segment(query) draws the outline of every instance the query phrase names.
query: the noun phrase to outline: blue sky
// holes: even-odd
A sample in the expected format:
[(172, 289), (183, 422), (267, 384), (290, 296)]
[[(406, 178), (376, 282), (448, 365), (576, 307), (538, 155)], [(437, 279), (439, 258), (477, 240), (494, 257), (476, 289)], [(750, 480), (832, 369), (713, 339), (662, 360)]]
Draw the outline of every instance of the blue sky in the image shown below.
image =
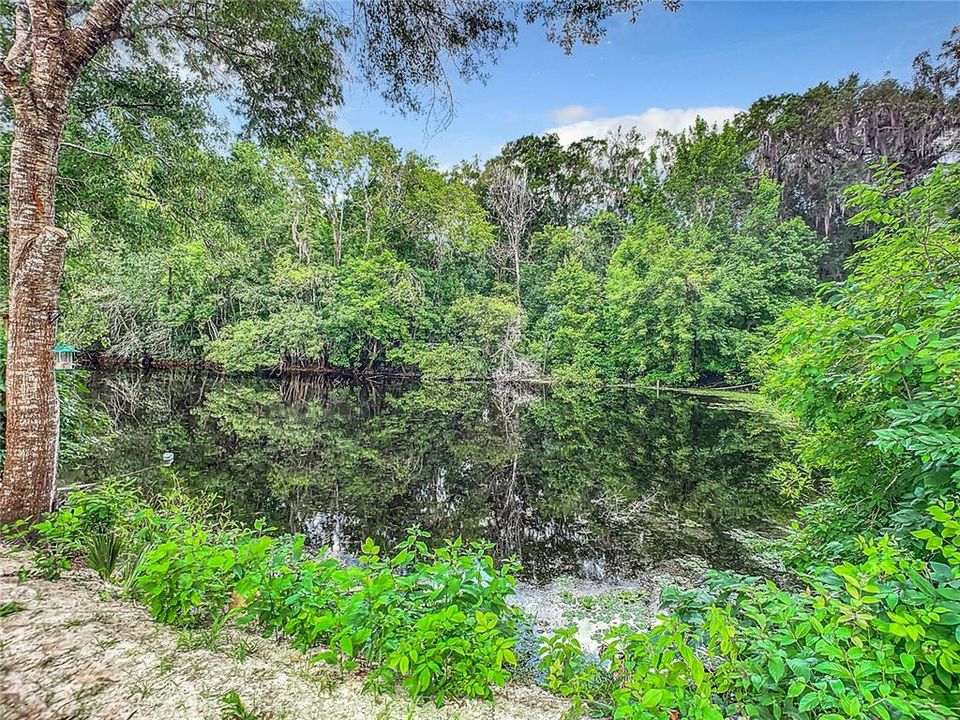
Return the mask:
[[(708, 119), (720, 119), (764, 95), (803, 90), (822, 81), (835, 81), (853, 72), (875, 80), (887, 73), (904, 80), (911, 77), (911, 61), (922, 49), (937, 49), (954, 25), (960, 25), (960, 2), (770, 2), (687, 1), (675, 15), (664, 11), (652, 1), (634, 25), (623, 18), (613, 19), (607, 37), (596, 47), (578, 47), (570, 57), (545, 40), (543, 28), (524, 26), (515, 45), (491, 68), (487, 84), (455, 84), (456, 116), (445, 129), (429, 128), (425, 117), (401, 116), (363, 88), (351, 87), (337, 124), (345, 130), (379, 129), (399, 146), (432, 155), (443, 165), (476, 155), (490, 158), (506, 140), (563, 126), (561, 137), (569, 139), (620, 124), (637, 124), (645, 130), (664, 125), (676, 130), (703, 109)], [(652, 107), (677, 112), (648, 113)]]

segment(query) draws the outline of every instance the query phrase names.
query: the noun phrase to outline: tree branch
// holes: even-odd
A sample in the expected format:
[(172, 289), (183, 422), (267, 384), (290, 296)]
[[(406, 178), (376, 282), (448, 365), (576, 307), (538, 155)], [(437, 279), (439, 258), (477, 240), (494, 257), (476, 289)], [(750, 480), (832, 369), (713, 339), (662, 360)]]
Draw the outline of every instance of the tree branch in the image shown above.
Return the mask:
[(112, 154), (94, 150), (83, 145), (65, 141), (61, 143), (61, 147), (77, 150), (93, 156), (104, 158), (114, 158)]
[(8, 70), (15, 75), (21, 74), (26, 67), (29, 60), (29, 52), (31, 36), (31, 18), (29, 9), (26, 2), (21, 2), (16, 5), (15, 12), (15, 35), (4, 62)]
[(129, 39), (133, 37), (132, 30), (122, 25), (123, 16), (132, 0), (97, 0), (90, 8), (81, 24), (77, 27), (67, 31), (67, 44), (71, 49), (71, 68), (77, 73), (105, 46), (119, 39)]

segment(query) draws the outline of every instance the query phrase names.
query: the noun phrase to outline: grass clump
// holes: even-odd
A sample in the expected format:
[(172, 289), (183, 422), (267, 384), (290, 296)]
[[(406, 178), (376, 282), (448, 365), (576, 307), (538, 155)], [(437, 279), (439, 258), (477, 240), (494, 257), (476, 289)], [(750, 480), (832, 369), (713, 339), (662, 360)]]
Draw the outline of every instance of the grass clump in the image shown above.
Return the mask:
[(238, 692), (234, 690), (223, 695), (219, 698), (219, 702), (221, 710), (220, 720), (268, 720), (273, 717), (272, 714), (265, 714), (250, 710), (244, 704)]
[(4, 618), (25, 610), (27, 608), (21, 603), (13, 601), (9, 602), (0, 603), (0, 618)]

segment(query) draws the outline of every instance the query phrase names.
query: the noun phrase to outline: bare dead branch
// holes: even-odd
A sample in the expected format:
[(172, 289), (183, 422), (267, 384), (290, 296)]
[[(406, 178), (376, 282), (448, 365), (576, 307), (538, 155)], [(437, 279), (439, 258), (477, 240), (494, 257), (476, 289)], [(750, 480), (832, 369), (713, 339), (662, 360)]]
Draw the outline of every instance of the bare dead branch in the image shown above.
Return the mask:
[(82, 145), (70, 142), (62, 142), (61, 147), (69, 148), (83, 152), (92, 156), (104, 158), (110, 158), (115, 157), (111, 154), (95, 150)]

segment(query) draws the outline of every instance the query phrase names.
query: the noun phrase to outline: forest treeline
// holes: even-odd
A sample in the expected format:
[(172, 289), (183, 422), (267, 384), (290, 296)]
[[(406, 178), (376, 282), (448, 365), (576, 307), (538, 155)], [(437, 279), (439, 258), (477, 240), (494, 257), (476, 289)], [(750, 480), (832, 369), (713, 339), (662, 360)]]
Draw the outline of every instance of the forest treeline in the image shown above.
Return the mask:
[(746, 379), (749, 359), (763, 344), (777, 318), (797, 301), (811, 298), (822, 280), (840, 280), (864, 227), (847, 225), (842, 188), (868, 179), (876, 162), (896, 162), (907, 183), (915, 183), (953, 150), (960, 116), (956, 91), (960, 38), (955, 32), (940, 57), (918, 56), (913, 82), (845, 80), (800, 93), (760, 99), (728, 125), (714, 128), (701, 121), (684, 133), (643, 138), (631, 131), (562, 145), (556, 135), (528, 136), (507, 144), (496, 158), (442, 169), (432, 159), (400, 150), (378, 133), (345, 133), (329, 128), (288, 143), (225, 140), (200, 90), (167, 71), (89, 73), (76, 94), (62, 153), (58, 203), (70, 236), (59, 337), (82, 350), (125, 363), (172, 361), (214, 364), (230, 371), (308, 367), (417, 372), (437, 378), (563, 376), (678, 382)]

